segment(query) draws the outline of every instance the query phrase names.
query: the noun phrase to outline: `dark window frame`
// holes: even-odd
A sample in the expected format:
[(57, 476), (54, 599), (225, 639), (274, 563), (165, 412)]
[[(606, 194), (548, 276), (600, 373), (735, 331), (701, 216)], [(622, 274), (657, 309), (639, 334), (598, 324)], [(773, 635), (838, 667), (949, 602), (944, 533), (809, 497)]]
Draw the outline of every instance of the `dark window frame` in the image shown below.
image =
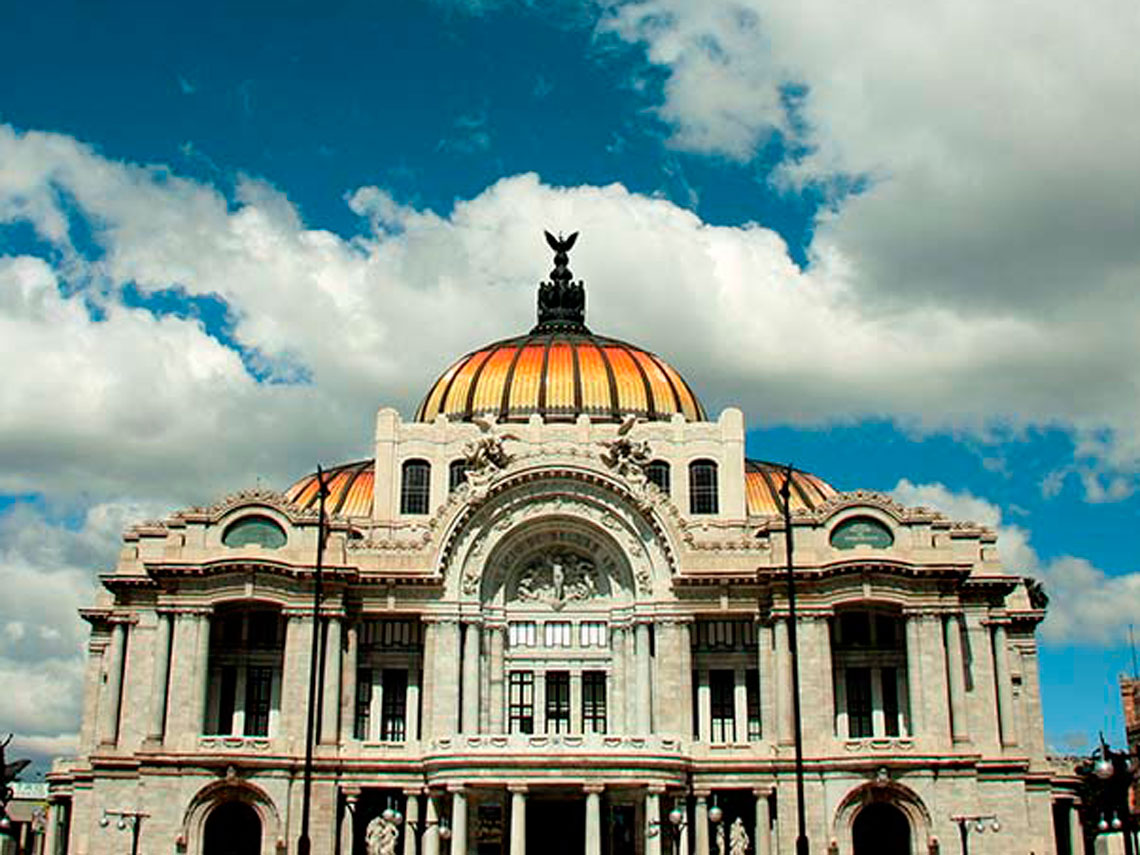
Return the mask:
[(692, 461), (689, 465), (689, 506), (690, 514), (710, 515), (719, 513), (719, 486), (718, 467), (716, 461), (704, 458)]
[(401, 469), (400, 513), (411, 515), (424, 515), (429, 513), (430, 507), (431, 463), (427, 460), (416, 458), (403, 461)]

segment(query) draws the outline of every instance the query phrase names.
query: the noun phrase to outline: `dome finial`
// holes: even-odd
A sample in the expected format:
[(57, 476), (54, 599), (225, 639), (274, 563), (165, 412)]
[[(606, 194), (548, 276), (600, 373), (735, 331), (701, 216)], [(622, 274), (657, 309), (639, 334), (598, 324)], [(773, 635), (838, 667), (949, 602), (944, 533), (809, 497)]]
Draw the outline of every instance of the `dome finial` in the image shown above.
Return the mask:
[(547, 230), (545, 236), (547, 243), (555, 253), (554, 268), (550, 274), (550, 281), (540, 283), (538, 297), (538, 322), (533, 332), (575, 331), (588, 332), (584, 322), (585, 295), (583, 282), (573, 282), (573, 275), (568, 266), (568, 251), (573, 248), (579, 233), (575, 232), (564, 239), (561, 234), (556, 238)]

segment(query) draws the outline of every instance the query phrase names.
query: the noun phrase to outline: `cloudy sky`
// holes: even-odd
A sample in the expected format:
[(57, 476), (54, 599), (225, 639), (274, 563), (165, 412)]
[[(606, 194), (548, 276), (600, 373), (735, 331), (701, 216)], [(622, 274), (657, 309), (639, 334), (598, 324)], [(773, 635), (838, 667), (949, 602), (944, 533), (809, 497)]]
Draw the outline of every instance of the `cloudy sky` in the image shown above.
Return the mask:
[(536, 283), (551, 266), (540, 230), (582, 231), (571, 266), (587, 283), (591, 327), (659, 351), (683, 372), (711, 411), (737, 404), (746, 412), (750, 456), (796, 463), (844, 489), (873, 488), (998, 528), (1010, 571), (1044, 579), (1053, 603), (1040, 637), (1047, 738), (1058, 751), (1082, 750), (1100, 729), (1123, 741), (1116, 677), (1132, 668), (1127, 627), (1140, 608), (1136, 552), (1140, 475), (1140, 20), (1134, 2), (923, 0), (903, 5), (846, 0), (686, 0), (248, 3), (42, 3), (7, 9), (0, 54), (0, 459), (0, 683), (0, 731), (15, 730), (26, 753), (67, 752), (77, 728), (83, 628), (73, 612), (93, 597), (95, 572), (109, 568), (124, 524), (259, 483), (282, 488), (315, 465), (362, 457), (381, 402), (411, 413), (431, 381), (458, 353), (529, 327)]

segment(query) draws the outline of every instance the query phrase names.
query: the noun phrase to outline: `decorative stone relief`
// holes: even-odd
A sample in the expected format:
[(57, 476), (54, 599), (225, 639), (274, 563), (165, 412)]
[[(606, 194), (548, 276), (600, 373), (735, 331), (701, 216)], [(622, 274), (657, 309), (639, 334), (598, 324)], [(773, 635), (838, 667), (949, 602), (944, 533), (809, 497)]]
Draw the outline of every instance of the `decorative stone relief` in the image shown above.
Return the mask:
[(381, 815), (372, 819), (367, 826), (365, 834), (365, 846), (367, 855), (395, 855), (396, 846), (399, 835), (399, 830), (395, 823)]
[(652, 452), (648, 442), (631, 440), (628, 435), (638, 420), (635, 416), (628, 416), (619, 427), (616, 438), (598, 443), (605, 449), (601, 454), (602, 462), (613, 472), (638, 488), (643, 488), (647, 481), (646, 468), (652, 459)]
[(497, 426), (497, 418), (492, 415), (484, 417), (476, 417), (472, 420), (480, 429), (481, 433), (479, 437), (467, 443), (463, 449), (466, 457), (467, 471), (466, 478), (474, 497), (479, 497), (485, 494), (487, 489), (498, 473), (507, 468), (513, 458), (505, 451), (504, 443), (508, 440), (520, 440), (515, 434), (499, 434)]
[(567, 603), (592, 599), (598, 592), (595, 564), (590, 560), (566, 551), (556, 551), (545, 555), (527, 565), (518, 576), (513, 598), (520, 601), (546, 603), (556, 610), (562, 609)]

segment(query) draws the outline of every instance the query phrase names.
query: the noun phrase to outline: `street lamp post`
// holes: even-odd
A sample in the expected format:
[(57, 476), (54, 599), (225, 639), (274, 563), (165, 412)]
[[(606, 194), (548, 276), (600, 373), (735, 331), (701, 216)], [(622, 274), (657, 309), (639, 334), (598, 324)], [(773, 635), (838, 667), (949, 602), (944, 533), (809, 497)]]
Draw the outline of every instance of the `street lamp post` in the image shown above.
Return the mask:
[[(674, 805), (667, 815), (668, 825), (656, 819), (651, 819), (648, 824), (647, 836), (654, 837), (661, 833), (662, 826), (667, 829), (671, 842), (673, 855), (680, 855), (680, 847), (681, 835), (688, 824), (684, 796), (682, 800)], [(708, 819), (716, 828), (723, 819), (723, 810), (714, 802), (708, 811)]]
[(984, 833), (988, 827), (995, 833), (1000, 832), (1001, 826), (996, 814), (978, 814), (968, 815), (962, 814), (960, 815), (953, 815), (949, 818), (958, 825), (961, 848), (961, 855), (969, 855), (968, 844), (968, 837), (971, 824), (977, 833)]
[(117, 817), (116, 827), (121, 831), (130, 828), (132, 836), (131, 855), (138, 855), (139, 841), (142, 823), (145, 818), (149, 817), (148, 813), (136, 810), (121, 810), (105, 809), (99, 822), (100, 826), (105, 828), (110, 825), (112, 817)]
[(1123, 832), (1125, 855), (1135, 855), (1134, 834), (1129, 798), (1129, 790), (1137, 774), (1137, 766), (1128, 753), (1113, 750), (1107, 745), (1101, 733), (1099, 747), (1077, 770), (1084, 780), (1084, 827), (1094, 837), (1099, 833)]

